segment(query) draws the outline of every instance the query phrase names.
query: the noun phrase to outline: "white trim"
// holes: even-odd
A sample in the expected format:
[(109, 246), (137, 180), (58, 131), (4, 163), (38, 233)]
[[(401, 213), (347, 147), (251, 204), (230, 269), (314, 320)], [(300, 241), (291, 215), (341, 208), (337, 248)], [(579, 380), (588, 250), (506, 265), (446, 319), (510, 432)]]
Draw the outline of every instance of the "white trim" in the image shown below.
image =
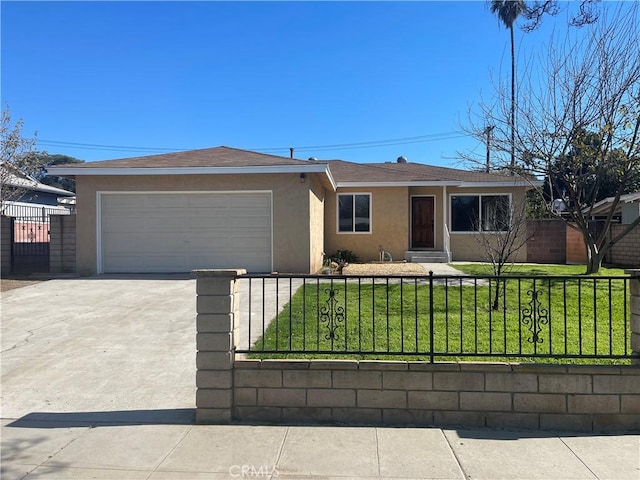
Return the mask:
[(326, 168), (324, 172), (326, 174), (329, 181), (334, 192), (337, 190), (337, 184), (330, 170), (328, 165), (326, 165)]
[[(448, 217), (448, 205), (447, 186), (443, 184), (443, 190), (442, 194), (443, 202), (442, 210), (443, 218), (443, 230), (442, 235), (443, 233), (442, 240), (443, 250), (447, 251), (447, 243), (446, 239), (447, 231), (451, 232), (450, 231), (450, 225)], [(449, 257), (448, 260), (451, 261), (451, 252), (447, 252)], [(449, 240), (450, 243), (450, 237)]]
[(517, 187), (540, 186), (544, 183), (541, 181), (533, 181), (529, 182), (525, 181), (515, 181), (511, 182), (507, 181), (502, 181), (500, 182), (461, 182), (458, 186), (462, 188), (478, 188)]
[(415, 247), (415, 248), (428, 249), (437, 249), (436, 237), (437, 225), (436, 212), (436, 208), (437, 200), (436, 195), (432, 194), (416, 194), (414, 195), (410, 195), (410, 212), (409, 245), (409, 251), (414, 249), (412, 242), (413, 216), (413, 198), (424, 198), (428, 197), (433, 198), (433, 210), (432, 214), (433, 226), (433, 247)]
[[(340, 192), (336, 194), (336, 234), (341, 235), (369, 235), (373, 233), (373, 202), (372, 198), (373, 196), (371, 192)], [(354, 218), (355, 216), (355, 195), (369, 195), (369, 231), (355, 231), (344, 232), (339, 230), (340, 225), (339, 224), (340, 219), (339, 216), (339, 196), (345, 196), (348, 195), (354, 196)], [(355, 222), (353, 228), (355, 229)]]
[(337, 182), (337, 188), (357, 188), (390, 187), (425, 187), (442, 186), (443, 184), (451, 186), (461, 186), (459, 181), (402, 181), (400, 182)]
[(245, 190), (213, 191), (209, 190), (201, 191), (168, 191), (160, 190), (138, 191), (131, 191), (125, 190), (119, 191), (108, 190), (110, 191), (96, 191), (96, 269), (98, 274), (103, 274), (102, 235), (102, 195), (129, 195), (180, 194), (231, 194), (235, 195), (244, 194), (269, 194), (270, 220), (270, 233), (271, 237), (270, 254), (270, 271), (273, 271), (274, 253), (274, 248), (273, 225), (274, 221), (273, 210), (273, 190)]
[(338, 188), (327, 164), (318, 163), (318, 164), (284, 165), (262, 166), (230, 167), (148, 167), (135, 168), (133, 167), (121, 168), (100, 167), (94, 168), (68, 167), (49, 167), (46, 173), (61, 176), (70, 175), (81, 176), (101, 175), (116, 176), (164, 175), (198, 175), (209, 174), (213, 175), (222, 174), (270, 174), (293, 173), (324, 173), (334, 191)]
[(103, 272), (102, 238), (102, 194), (108, 194), (111, 192), (96, 191), (96, 268), (97, 274), (102, 274)]
[(354, 188), (361, 187), (365, 188), (380, 187), (421, 187), (448, 186), (464, 188), (511, 187), (519, 187), (538, 186), (542, 185), (542, 181), (533, 181), (529, 182), (519, 181), (474, 182), (464, 181), (410, 181), (388, 182), (358, 182), (352, 181), (350, 182), (337, 182), (337, 188)]
[[(449, 194), (448, 202), (450, 206), (451, 196), (475, 196), (479, 197), (488, 196), (509, 196), (509, 205), (510, 211), (513, 204), (512, 192), (503, 193), (499, 193), (483, 192), (481, 193), (455, 193)], [(483, 230), (473, 231), (454, 231), (452, 228), (452, 217), (451, 219), (452, 210), (453, 209), (449, 208), (449, 229), (450, 235), (472, 235), (490, 233), (494, 234), (499, 233), (506, 233), (503, 231), (487, 231)], [(481, 212), (482, 204), (480, 199), (479, 206)]]

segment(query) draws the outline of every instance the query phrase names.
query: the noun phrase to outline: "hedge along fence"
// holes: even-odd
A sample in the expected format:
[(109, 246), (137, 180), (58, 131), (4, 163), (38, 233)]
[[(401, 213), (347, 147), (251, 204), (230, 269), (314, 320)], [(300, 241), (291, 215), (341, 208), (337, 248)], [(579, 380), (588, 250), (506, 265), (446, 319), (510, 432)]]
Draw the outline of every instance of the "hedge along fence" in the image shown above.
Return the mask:
[[(197, 370), (196, 418), (198, 423), (227, 423), (233, 421), (276, 422), (336, 422), (352, 424), (419, 425), (452, 425), (595, 431), (640, 429), (640, 367), (636, 365), (555, 365), (492, 363), (433, 363), (417, 361), (302, 359), (236, 359), (236, 341), (240, 335), (239, 314), (240, 309), (239, 284), (244, 274), (243, 270), (200, 270), (195, 272), (197, 277)], [(640, 271), (632, 271), (630, 283), (631, 358), (640, 353)]]

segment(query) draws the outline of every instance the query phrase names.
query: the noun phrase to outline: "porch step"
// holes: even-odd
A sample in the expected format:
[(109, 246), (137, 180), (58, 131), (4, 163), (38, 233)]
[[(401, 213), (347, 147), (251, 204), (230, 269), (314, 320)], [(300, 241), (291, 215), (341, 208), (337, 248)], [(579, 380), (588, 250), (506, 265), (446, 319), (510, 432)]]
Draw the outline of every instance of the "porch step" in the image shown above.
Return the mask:
[(446, 252), (442, 251), (405, 251), (405, 260), (411, 263), (448, 263), (448, 257)]

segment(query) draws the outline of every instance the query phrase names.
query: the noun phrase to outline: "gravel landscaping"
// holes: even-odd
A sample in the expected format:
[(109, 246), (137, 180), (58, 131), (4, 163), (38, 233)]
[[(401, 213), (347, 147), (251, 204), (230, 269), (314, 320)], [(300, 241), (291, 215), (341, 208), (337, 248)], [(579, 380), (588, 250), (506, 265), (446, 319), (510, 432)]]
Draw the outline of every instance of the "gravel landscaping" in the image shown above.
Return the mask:
[(419, 264), (400, 262), (385, 262), (381, 263), (364, 263), (350, 264), (343, 269), (343, 274), (346, 275), (428, 275), (428, 271)]
[(0, 280), (0, 291), (3, 292), (31, 285), (38, 283), (43, 280), (14, 279), (10, 279), (4, 278)]

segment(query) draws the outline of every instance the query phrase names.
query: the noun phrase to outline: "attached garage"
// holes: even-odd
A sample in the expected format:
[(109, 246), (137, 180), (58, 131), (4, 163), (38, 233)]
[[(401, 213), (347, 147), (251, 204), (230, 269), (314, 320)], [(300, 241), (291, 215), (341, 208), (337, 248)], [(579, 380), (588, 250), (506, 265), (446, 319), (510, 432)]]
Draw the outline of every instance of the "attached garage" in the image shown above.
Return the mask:
[(201, 268), (244, 268), (250, 272), (269, 272), (273, 270), (272, 235), (272, 193), (268, 191), (242, 192), (103, 192), (98, 194), (98, 273), (158, 273), (185, 272)]
[(179, 273), (199, 269), (244, 269), (252, 273), (315, 273), (322, 265), (324, 246), (324, 204), (326, 193), (335, 191), (336, 185), (326, 163), (282, 157), (226, 147), (214, 148), (58, 166), (47, 169), (50, 174), (75, 178), (77, 202), (76, 227), (76, 272), (82, 276), (108, 273)]

